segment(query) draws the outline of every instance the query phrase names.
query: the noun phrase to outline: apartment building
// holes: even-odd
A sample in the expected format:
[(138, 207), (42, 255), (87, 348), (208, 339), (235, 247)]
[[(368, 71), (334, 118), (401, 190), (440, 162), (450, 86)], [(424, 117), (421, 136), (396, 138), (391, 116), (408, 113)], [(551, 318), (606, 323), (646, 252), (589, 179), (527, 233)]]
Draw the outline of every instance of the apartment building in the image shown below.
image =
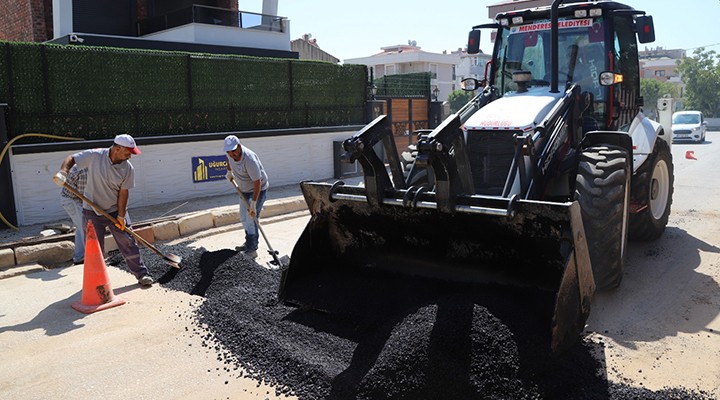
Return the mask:
[(262, 10), (247, 11), (238, 9), (238, 2), (234, 0), (0, 0), (0, 11), (5, 17), (5, 23), (0, 26), (0, 40), (35, 42), (50, 42), (62, 44), (189, 51), (289, 58), (298, 58), (297, 52), (291, 51), (289, 20), (277, 15), (278, 0), (262, 0)]

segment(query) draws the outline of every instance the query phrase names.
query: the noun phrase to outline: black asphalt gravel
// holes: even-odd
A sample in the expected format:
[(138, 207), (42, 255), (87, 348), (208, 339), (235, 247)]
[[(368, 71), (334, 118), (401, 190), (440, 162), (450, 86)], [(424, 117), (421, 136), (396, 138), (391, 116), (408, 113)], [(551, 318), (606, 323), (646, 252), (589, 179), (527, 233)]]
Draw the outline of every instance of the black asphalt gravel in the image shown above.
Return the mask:
[(603, 399), (677, 400), (712, 399), (708, 394), (675, 387), (656, 391), (607, 382), (603, 368), (603, 343), (594, 343), (585, 337), (561, 355), (550, 354), (547, 349), (548, 335), (544, 333), (547, 296), (531, 289), (499, 287), (443, 287), (434, 283), (403, 278), (375, 280), (372, 284), (358, 280), (360, 289), (356, 294), (345, 290), (354, 286), (345, 281), (335, 293), (330, 284), (322, 294), (332, 296), (337, 312), (328, 313), (287, 306), (276, 300), (281, 273), (269, 270), (233, 250), (208, 251), (181, 246), (157, 246), (184, 258), (180, 269), (170, 268), (155, 255), (143, 249), (143, 258), (158, 282), (162, 287), (206, 297), (194, 315), (177, 317), (191, 319), (190, 334), (201, 335), (208, 352), (216, 353), (226, 367), (217, 373), (231, 379), (248, 376), (276, 387), (276, 396), (293, 395), (301, 399), (543, 399), (562, 400)]

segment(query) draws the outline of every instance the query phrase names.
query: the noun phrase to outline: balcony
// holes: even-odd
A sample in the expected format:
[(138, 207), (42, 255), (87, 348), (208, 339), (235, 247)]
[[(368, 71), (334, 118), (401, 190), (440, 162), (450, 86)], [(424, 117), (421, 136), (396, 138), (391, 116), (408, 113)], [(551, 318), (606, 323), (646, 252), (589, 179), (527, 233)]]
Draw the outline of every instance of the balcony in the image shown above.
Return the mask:
[(290, 51), (289, 21), (284, 17), (254, 13), (200, 5), (192, 6), (140, 21), (137, 25), (138, 36), (145, 39), (206, 44), (213, 45), (234, 46), (260, 48), (286, 51)]
[(193, 23), (248, 29), (254, 29), (273, 32), (285, 32), (285, 18), (281, 17), (220, 8), (200, 5), (192, 5), (192, 6), (138, 22), (138, 36), (143, 36)]

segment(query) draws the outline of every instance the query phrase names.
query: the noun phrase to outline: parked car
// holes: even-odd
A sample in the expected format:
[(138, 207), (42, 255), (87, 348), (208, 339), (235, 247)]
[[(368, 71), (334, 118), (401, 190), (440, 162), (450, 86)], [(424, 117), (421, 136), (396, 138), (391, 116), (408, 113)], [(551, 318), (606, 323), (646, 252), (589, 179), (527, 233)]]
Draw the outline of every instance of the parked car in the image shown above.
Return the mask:
[(707, 120), (706, 122), (701, 111), (681, 111), (679, 112), (675, 112), (672, 117), (672, 138), (673, 142), (678, 141), (692, 141), (700, 143), (705, 141), (707, 126)]

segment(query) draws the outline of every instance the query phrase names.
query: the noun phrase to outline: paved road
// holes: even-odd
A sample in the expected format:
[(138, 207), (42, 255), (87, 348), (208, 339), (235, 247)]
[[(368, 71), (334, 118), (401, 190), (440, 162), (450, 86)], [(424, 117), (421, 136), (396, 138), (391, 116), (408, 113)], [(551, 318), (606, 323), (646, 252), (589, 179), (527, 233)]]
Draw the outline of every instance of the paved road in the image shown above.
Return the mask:
[[(202, 302), (201, 298), (160, 288), (140, 289), (132, 276), (116, 268), (108, 268), (114, 292), (129, 301), (126, 305), (86, 316), (71, 309), (70, 304), (80, 298), (82, 284), (82, 267), (69, 267), (0, 280), (0, 352), (4, 355), (0, 367), (0, 397), (30, 399), (99, 397), (107, 399), (275, 398), (273, 389), (246, 379), (229, 379), (222, 363), (217, 360), (215, 350), (205, 348), (190, 319), (191, 312)], [(588, 326), (589, 337), (606, 343), (604, 354), (597, 354), (605, 361), (607, 378), (653, 389), (677, 386), (705, 390), (720, 398), (720, 334), (720, 223), (720, 164), (715, 161), (720, 150), (720, 132), (710, 132), (704, 145), (673, 145), (676, 173), (675, 200), (668, 233), (658, 242), (647, 244), (631, 244), (625, 278), (619, 290), (596, 296)], [(283, 254), (289, 254), (308, 218), (305, 213), (297, 218), (264, 225), (273, 246)], [(190, 246), (209, 249), (234, 248), (239, 242), (240, 226), (228, 226), (190, 238)], [(687, 150), (693, 151), (698, 160), (684, 159)], [(261, 250), (261, 264), (271, 258)]]
[[(708, 132), (705, 144), (673, 144), (672, 149), (675, 171), (675, 189), (670, 219), (665, 234), (657, 242), (645, 243), (630, 242), (623, 282), (617, 290), (596, 295), (588, 323), (588, 329), (594, 338), (606, 344), (604, 354), (599, 355), (606, 362), (608, 378), (615, 382), (629, 380), (633, 384), (653, 389), (682, 386), (691, 389), (703, 389), (720, 399), (720, 277), (720, 165), (717, 161), (717, 155), (720, 150), (720, 131)], [(686, 152), (691, 152), (698, 160), (686, 159)]]
[[(34, 273), (0, 280), (0, 351), (3, 360), (0, 364), (0, 399), (98, 398), (105, 399), (267, 399), (275, 398), (273, 389), (249, 379), (236, 379), (237, 371), (225, 372), (226, 365), (217, 359), (217, 350), (203, 347), (202, 332), (191, 320), (192, 313), (203, 301), (202, 297), (166, 290), (156, 285), (148, 289), (138, 287), (135, 277), (113, 266), (107, 269), (115, 294), (127, 300), (127, 304), (89, 315), (82, 314), (71, 308), (71, 304), (80, 299), (83, 283), (83, 266), (74, 266)], [(240, 224), (202, 233), (208, 236), (197, 242), (191, 242), (199, 236), (182, 238), (191, 241), (190, 246), (203, 246), (209, 249), (233, 248), (238, 244)], [(290, 250), (295, 239), (283, 222), (264, 226), (268, 234), (279, 239), (271, 243), (283, 252)], [(260, 255), (260, 262), (269, 261), (270, 257), (267, 253)]]

